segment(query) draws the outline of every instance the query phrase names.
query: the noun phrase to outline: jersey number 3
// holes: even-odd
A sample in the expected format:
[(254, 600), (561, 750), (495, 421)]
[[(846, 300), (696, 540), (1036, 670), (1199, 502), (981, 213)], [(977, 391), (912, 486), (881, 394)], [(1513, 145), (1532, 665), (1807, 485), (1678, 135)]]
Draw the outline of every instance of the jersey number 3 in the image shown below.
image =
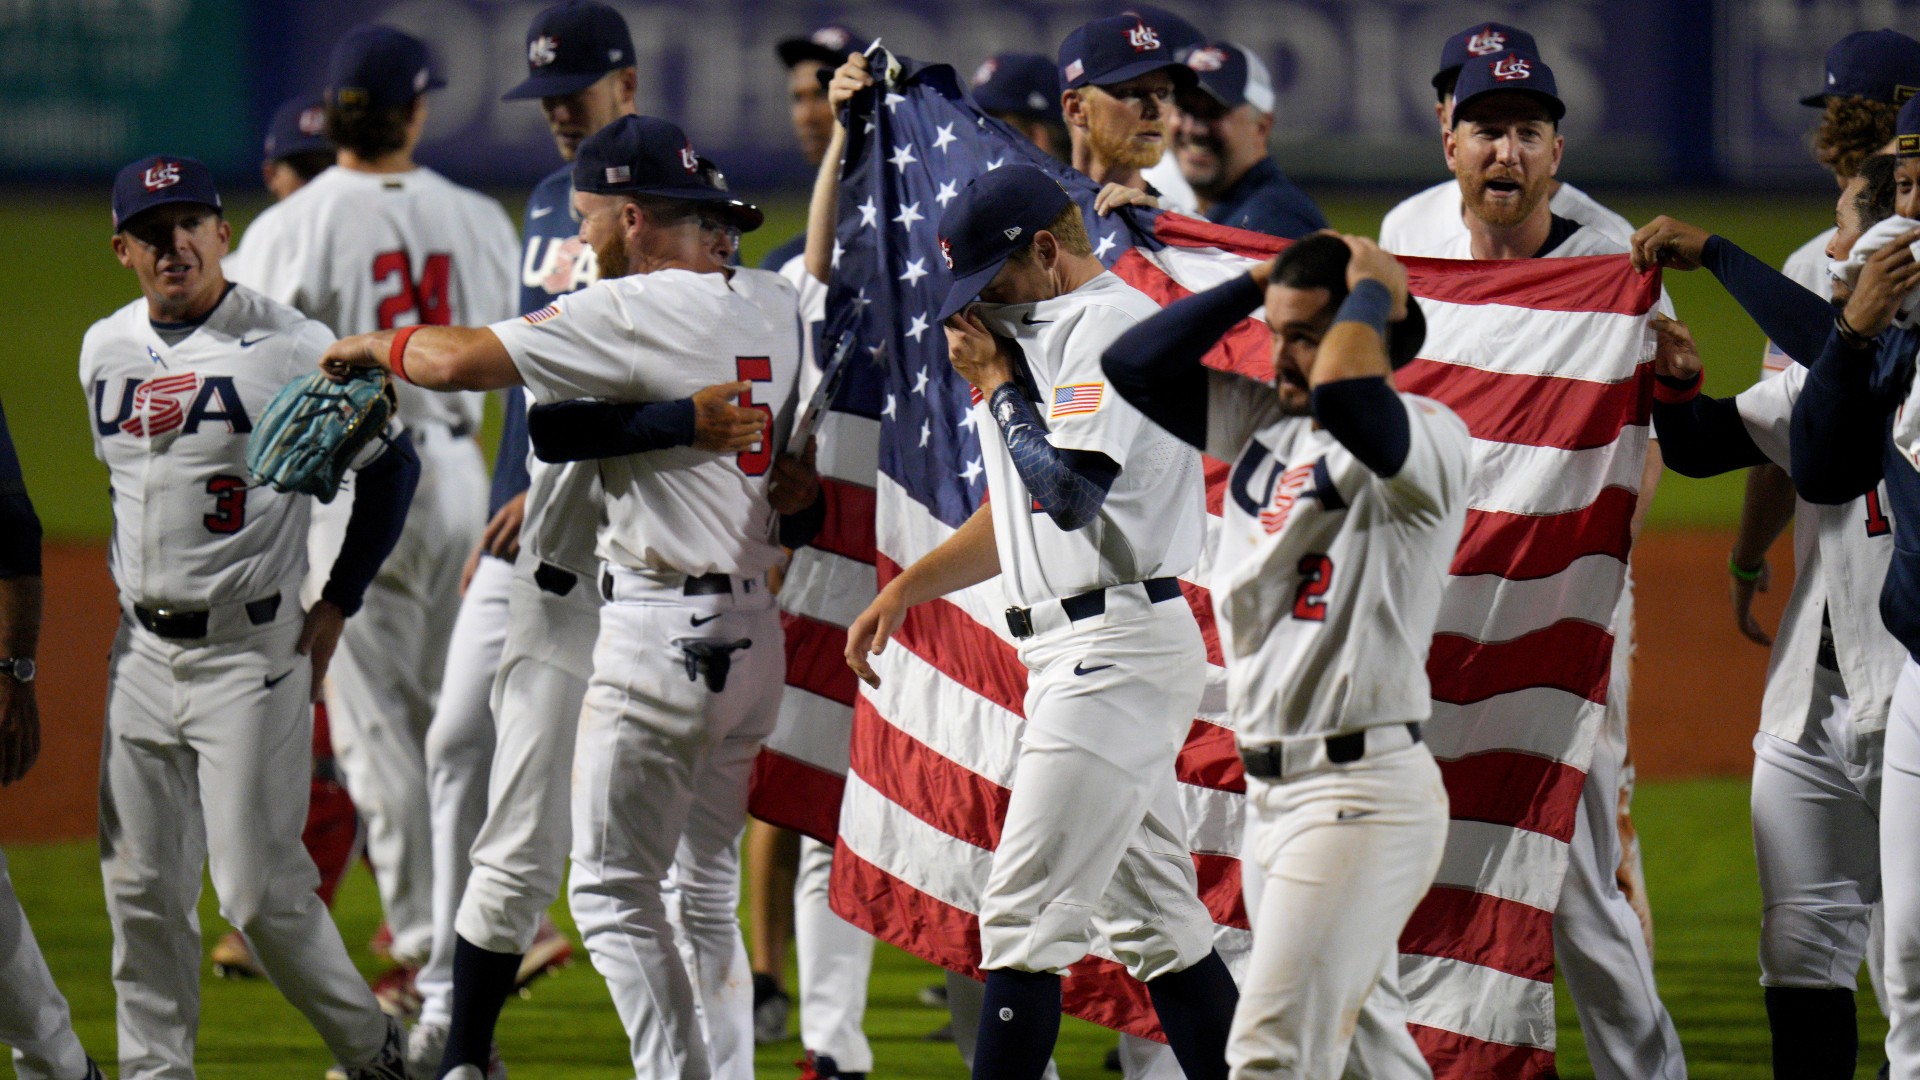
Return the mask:
[[(737, 454), (737, 465), (746, 476), (760, 476), (767, 472), (773, 460), (771, 420), (773, 415), (770, 406), (752, 401), (752, 390), (750, 386), (738, 399), (740, 407), (756, 410), (764, 414), (768, 425), (756, 447)], [(773, 377), (770, 357), (737, 357), (736, 377), (739, 381), (771, 383)]]
[(205, 488), (207, 493), (214, 496), (213, 512), (202, 516), (207, 531), (221, 535), (230, 535), (236, 533), (245, 525), (247, 482), (241, 477), (223, 474), (212, 477), (206, 482)]
[(1327, 609), (1324, 597), (1330, 588), (1333, 563), (1329, 556), (1322, 554), (1309, 554), (1302, 557), (1298, 564), (1298, 571), (1302, 579), (1296, 591), (1292, 614), (1297, 619), (1316, 622), (1325, 621)]
[(416, 312), (418, 325), (450, 325), (452, 320), (447, 294), (451, 277), (451, 255), (443, 253), (428, 254), (418, 281), (413, 278), (408, 252), (397, 250), (377, 254), (372, 265), (372, 280), (379, 285), (397, 276), (399, 289), (381, 300), (377, 310), (378, 329), (393, 329), (408, 312)]

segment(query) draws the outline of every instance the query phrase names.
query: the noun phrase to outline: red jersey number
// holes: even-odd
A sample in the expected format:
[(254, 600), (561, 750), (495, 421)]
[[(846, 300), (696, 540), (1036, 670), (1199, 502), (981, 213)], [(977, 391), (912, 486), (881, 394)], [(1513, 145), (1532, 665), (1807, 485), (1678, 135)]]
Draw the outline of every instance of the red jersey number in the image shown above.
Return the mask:
[(222, 474), (214, 476), (207, 481), (205, 487), (207, 493), (214, 496), (213, 512), (203, 516), (203, 521), (209, 532), (221, 535), (230, 535), (236, 533), (244, 526), (247, 488), (247, 482), (240, 477)]
[[(738, 403), (741, 407), (756, 410), (764, 414), (768, 425), (756, 447), (739, 453), (737, 459), (738, 466), (746, 476), (760, 476), (768, 471), (774, 459), (771, 444), (771, 425), (773, 414), (769, 405), (753, 402), (751, 387), (740, 395)], [(739, 357), (736, 361), (736, 378), (741, 381), (770, 383), (773, 377), (770, 357)]]
[(1886, 535), (1891, 531), (1891, 525), (1882, 508), (1877, 485), (1866, 494), (1867, 517), (1865, 523), (1867, 535), (1874, 537)]
[(375, 256), (371, 274), (375, 283), (380, 285), (397, 278), (398, 288), (381, 300), (377, 309), (378, 329), (393, 329), (407, 313), (415, 313), (418, 325), (451, 325), (452, 319), (448, 296), (451, 274), (451, 256), (442, 252), (427, 255), (418, 281), (414, 279), (408, 254), (400, 249)]
[(1294, 618), (1307, 621), (1324, 621), (1326, 617), (1326, 605), (1324, 597), (1330, 588), (1333, 568), (1332, 560), (1325, 554), (1309, 554), (1302, 557), (1297, 567), (1302, 579), (1297, 589), (1292, 613)]

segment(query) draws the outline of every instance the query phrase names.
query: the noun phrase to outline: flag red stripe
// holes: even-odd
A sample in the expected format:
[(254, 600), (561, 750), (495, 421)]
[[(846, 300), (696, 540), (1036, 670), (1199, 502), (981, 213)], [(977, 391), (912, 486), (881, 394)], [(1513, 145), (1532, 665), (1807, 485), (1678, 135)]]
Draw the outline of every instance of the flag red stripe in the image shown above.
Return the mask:
[(1220, 646), (1218, 632), (1211, 605), (1210, 590), (1183, 579), (1181, 583), (1183, 593), (1198, 623), (1206, 650), (1208, 664), (1218, 667), (1224, 666), (1224, 656)]
[(1417, 359), (1394, 375), (1395, 386), (1404, 392), (1427, 396), (1448, 405), (1464, 420), (1475, 439), (1578, 451), (1613, 444), (1627, 425), (1649, 422), (1652, 381), (1650, 364), (1642, 365), (1631, 379), (1612, 384), (1554, 376), (1490, 371), (1463, 365)]
[(856, 706), (850, 752), (850, 769), (888, 800), (946, 834), (989, 850), (997, 845), (1011, 792), (930, 748), (879, 716), (870, 699), (863, 696)]
[(1539, 833), (1571, 843), (1586, 773), (1567, 764), (1533, 754), (1511, 751), (1493, 750), (1439, 763), (1449, 793), (1451, 819), (1486, 822)]
[[(1202, 359), (1208, 367), (1267, 382), (1272, 380), (1271, 333), (1263, 322), (1249, 318), (1240, 320)], [(1163, 307), (1191, 295), (1190, 291), (1174, 279), (1135, 248), (1127, 251), (1114, 265), (1113, 272), (1123, 280), (1150, 297)]]
[(1222, 516), (1224, 509), (1224, 500), (1231, 470), (1231, 464), (1212, 457), (1203, 455), (1203, 472), (1206, 494), (1207, 512), (1215, 517)]
[(1191, 854), (1195, 863), (1200, 896), (1215, 923), (1243, 930), (1250, 930), (1250, 924), (1241, 886), (1242, 876), (1242, 863), (1235, 855), (1195, 852)]
[(785, 631), (786, 667), (786, 683), (849, 707), (854, 705), (858, 681), (845, 660), (846, 630), (804, 615), (782, 611), (782, 623)]
[(1478, 642), (1455, 633), (1434, 635), (1427, 668), (1435, 700), (1457, 705), (1470, 704), (1519, 690), (1540, 687), (1560, 689), (1598, 703), (1605, 701), (1610, 669), (1612, 638), (1608, 629), (1575, 619), (1566, 619), (1507, 642)]
[(823, 843), (833, 844), (839, 832), (839, 811), (845, 784), (844, 777), (762, 747), (756, 758), (750, 780), (748, 811), (754, 817), (773, 825), (802, 833)]
[(1196, 718), (1176, 761), (1176, 774), (1181, 783), (1242, 794), (1246, 789), (1243, 766), (1238, 755), (1234, 734), (1231, 729)]
[(1480, 1078), (1497, 1077), (1501, 1080), (1553, 1080), (1557, 1075), (1553, 1051), (1529, 1046), (1516, 1046), (1479, 1040), (1462, 1034), (1416, 1024), (1408, 1025), (1423, 1055), (1431, 1066), (1436, 1077)]
[(876, 491), (871, 487), (821, 476), (820, 484), (826, 503), (826, 512), (820, 533), (810, 543), (818, 549), (869, 565), (874, 564), (876, 555), (875, 538)]
[(1626, 562), (1631, 546), (1631, 523), (1638, 496), (1631, 489), (1612, 487), (1603, 490), (1593, 503), (1581, 509), (1553, 515), (1532, 515), (1493, 511), (1469, 510), (1450, 572), (1458, 577), (1495, 573), (1509, 580), (1534, 580), (1559, 573), (1584, 556), (1604, 554)]
[(1548, 312), (1642, 315), (1653, 307), (1660, 295), (1661, 277), (1657, 270), (1639, 274), (1631, 269), (1630, 256), (1620, 254), (1562, 258), (1491, 261), (1399, 257), (1408, 270), (1410, 291), (1422, 299), (1464, 305), (1496, 304)]
[(1155, 217), (1153, 231), (1156, 239), (1171, 245), (1183, 247), (1215, 247), (1247, 258), (1270, 258), (1291, 244), (1290, 240), (1256, 232), (1226, 226), (1176, 213), (1166, 212)]
[[(1011, 647), (985, 627), (974, 621), (965, 610), (942, 598), (911, 607), (894, 637), (895, 644), (906, 647), (951, 679), (1015, 714), (1024, 716), (1023, 703), (1026, 687), (1026, 670)], [(882, 584), (898, 574), (900, 568), (883, 552), (878, 563)]]
[(1551, 983), (1553, 976), (1552, 947), (1552, 913), (1526, 904), (1458, 887), (1435, 886), (1427, 893), (1410, 918), (1401, 935), (1399, 949), (1402, 954), (1440, 957), (1488, 967), (1522, 978)]

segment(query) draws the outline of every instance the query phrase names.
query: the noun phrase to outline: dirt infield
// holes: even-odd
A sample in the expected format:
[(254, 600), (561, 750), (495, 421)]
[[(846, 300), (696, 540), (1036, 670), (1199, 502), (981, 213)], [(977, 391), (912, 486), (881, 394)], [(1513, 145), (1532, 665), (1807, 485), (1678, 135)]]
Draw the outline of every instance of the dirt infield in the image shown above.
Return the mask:
[[(1734, 628), (1727, 601), (1725, 562), (1732, 535), (1716, 532), (1658, 532), (1645, 538), (1635, 556), (1639, 631), (1633, 723), (1633, 754), (1642, 778), (1744, 773), (1749, 770), (1767, 651), (1742, 639)], [(46, 556), (47, 613), (40, 658), (43, 753), (32, 775), (0, 793), (0, 842), (70, 839), (92, 835), (108, 653), (118, 618), (103, 545), (48, 545)], [(1789, 570), (1762, 601), (1762, 623), (1774, 626), (1791, 583)]]

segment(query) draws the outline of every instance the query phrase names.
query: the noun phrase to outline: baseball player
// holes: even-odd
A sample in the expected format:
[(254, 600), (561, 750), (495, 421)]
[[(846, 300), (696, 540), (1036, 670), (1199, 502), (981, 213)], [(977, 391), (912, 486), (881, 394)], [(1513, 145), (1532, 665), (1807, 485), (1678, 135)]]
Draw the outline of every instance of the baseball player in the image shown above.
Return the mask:
[(261, 168), (263, 183), (277, 200), (283, 200), (334, 164), (336, 155), (333, 146), (326, 138), (324, 100), (318, 95), (301, 95), (281, 104), (271, 119), (264, 145), (264, 154)]
[[(1804, 583), (1797, 578), (1773, 661), (1755, 749), (1752, 812), (1763, 903), (1760, 962), (1777, 1078), (1852, 1075), (1857, 1057), (1856, 975), (1868, 951), (1870, 914), (1879, 897), (1878, 814), (1886, 710), (1904, 653), (1880, 622), (1873, 587), (1882, 580), (1895, 543), (1879, 486), (1849, 507), (1813, 507), (1810, 522), (1813, 572)], [(1662, 380), (1654, 411), (1669, 469), (1700, 477), (1768, 461), (1790, 465), (1790, 417), (1809, 370), (1799, 363), (1728, 400), (1699, 395), (1700, 360), (1683, 325), (1663, 322), (1655, 370)], [(1635, 234), (1635, 261), (1686, 269), (1707, 265), (1770, 331), (1787, 324), (1777, 342), (1785, 354), (1816, 359), (1833, 320), (1825, 301), (1746, 255), (1728, 241), (1664, 217)], [(1893, 214), (1893, 158), (1870, 157), (1840, 196), (1830, 257), (1844, 261), (1862, 232)], [(1803, 670), (1795, 658), (1812, 653)]]
[(1147, 183), (1141, 171), (1162, 163), (1171, 126), (1177, 115), (1176, 94), (1193, 89), (1196, 79), (1193, 70), (1177, 60), (1160, 24), (1144, 15), (1125, 14), (1089, 22), (1072, 31), (1059, 47), (1062, 110), (1070, 138), (1072, 166), (1104, 186), (1095, 210), (1105, 214), (1126, 188), (1155, 198), (1149, 205), (1159, 205), (1160, 190)]
[(971, 79), (970, 91), (975, 101), (984, 111), (1007, 123), (1045, 153), (1066, 162), (1070, 144), (1061, 109), (1056, 66), (1051, 58), (1037, 54), (1004, 52), (991, 55), (977, 67)]
[[(1439, 403), (1393, 391), (1390, 368), (1412, 359), (1423, 335), (1400, 264), (1368, 240), (1327, 234), (1304, 238), (1268, 265), (1170, 308), (1121, 337), (1106, 352), (1105, 369), (1118, 392), (1183, 441), (1232, 464), (1213, 585), (1227, 665), (1229, 702), (1248, 779), (1249, 851), (1263, 878), (1253, 922), (1255, 943), (1228, 1053), (1233, 1077), (1339, 1078), (1348, 1072), (1349, 1053), (1372, 1075), (1430, 1076), (1409, 1031), (1398, 981), (1398, 935), (1438, 871), (1449, 817), (1446, 791), (1419, 729), (1431, 711), (1425, 661), (1463, 519), (1471, 443), (1464, 422)], [(1203, 368), (1201, 358), (1220, 336), (1262, 304), (1274, 337), (1275, 389)]]
[(222, 276), (230, 234), (210, 172), (195, 160), (159, 155), (129, 165), (115, 178), (115, 254), (140, 280), (143, 296), (88, 329), (78, 366), (97, 457), (108, 466), (115, 510), (111, 566), (123, 612), (111, 659), (100, 796), (102, 870), (115, 939), (113, 977), (118, 999), (120, 1076), (130, 1078), (190, 1077), (197, 1025), (200, 942), (194, 907), (207, 863), (224, 918), (242, 931), (277, 988), (307, 1016), (351, 1079), (403, 1077), (403, 1028), (382, 1014), (315, 891), (317, 875), (299, 840), (310, 771), (309, 706), (345, 624), (400, 533), (420, 470), (406, 435), (371, 444), (374, 460), (361, 462), (352, 514), (321, 596), (302, 616), (298, 594), (306, 566), (307, 499), (249, 485), (246, 439), (271, 397), (333, 341), (325, 326)]
[[(580, 397), (669, 401), (725, 375), (753, 384), (741, 405), (762, 410), (771, 424), (756, 447), (729, 456), (687, 448), (606, 460), (597, 470), (608, 495), (597, 552), (608, 566), (600, 581), (604, 605), (575, 758), (572, 906), (586, 942), (627, 1026), (639, 1075), (704, 1078), (712, 1071), (695, 1016), (694, 991), (665, 915), (661, 888), (671, 866), (727, 867), (744, 822), (745, 785), (753, 757), (773, 723), (783, 661), (781, 628), (763, 575), (781, 556), (769, 494), (777, 445), (790, 425), (802, 330), (793, 291), (775, 273), (712, 268), (700, 215), (730, 212), (741, 228), (758, 226), (758, 213), (700, 181), (697, 155), (679, 128), (661, 119), (625, 116), (581, 143), (574, 167), (574, 203), (603, 280), (538, 312), (487, 328), (415, 328), (357, 336), (329, 350), (328, 368), (379, 364), (423, 388), (482, 390), (523, 383), (544, 403)], [(704, 508), (689, 520), (664, 521), (662, 507)]]
[(974, 179), (944, 213), (939, 230), (955, 281), (941, 315), (955, 369), (976, 388), (990, 499), (954, 534), (891, 581), (849, 630), (847, 661), (870, 686), (880, 683), (867, 658), (880, 654), (912, 605), (1000, 576), (1009, 603), (1008, 625), (1030, 674), (1013, 793), (981, 898), (979, 921), (986, 999), (972, 1067), (975, 1078), (1040, 1078), (1058, 1035), (1061, 973), (1086, 954), (1096, 924), (1128, 971), (1146, 984), (1178, 1060), (1189, 1077), (1223, 1077), (1227, 1024), (1236, 997), (1231, 975), (1212, 946), (1213, 922), (1200, 902), (1173, 765), (1201, 696), (1205, 658), (1197, 625), (1176, 581), (1197, 559), (1205, 525), (1199, 457), (1108, 393), (1098, 358), (1113, 338), (1157, 311), (1157, 305), (1110, 273), (1093, 257), (1079, 210), (1056, 182), (1034, 167), (1010, 165)]
[[(1467, 30), (1450, 39), (1443, 62), (1459, 58), (1459, 68), (1441, 73), (1452, 105), (1443, 107), (1443, 142), (1459, 207), (1413, 217), (1402, 203), (1383, 224), (1381, 246), (1398, 254), (1461, 259), (1563, 257), (1626, 252), (1631, 231), (1618, 231), (1604, 219), (1567, 217), (1554, 207), (1572, 188), (1554, 186), (1563, 148), (1557, 125), (1564, 112), (1549, 68), (1535, 53), (1513, 46), (1517, 30), (1496, 25)], [(1684, 1076), (1682, 1048), (1653, 982), (1648, 924), (1623, 889), (1619, 878), (1637, 879), (1637, 859), (1626, 849), (1621, 820), (1631, 781), (1626, 752), (1627, 706), (1631, 667), (1631, 582), (1614, 619), (1616, 641), (1605, 719), (1588, 770), (1567, 873), (1554, 919), (1555, 953), (1579, 1014), (1596, 1074), (1610, 1079)], [(1657, 450), (1650, 447), (1634, 519), (1636, 533), (1661, 473)], [(1442, 224), (1413, 228), (1412, 221), (1428, 222), (1437, 213)], [(1488, 50), (1495, 37), (1504, 47)]]
[(1251, 50), (1230, 42), (1215, 42), (1195, 48), (1184, 59), (1198, 79), (1196, 87), (1181, 96), (1172, 129), (1172, 156), (1195, 193), (1205, 220), (1291, 239), (1328, 227), (1326, 219), (1311, 199), (1285, 176), (1271, 156), (1268, 145), (1275, 102), (1271, 78), (1265, 64)]
[[(34, 682), (42, 603), (40, 522), (25, 489), (23, 475), (3, 414), (0, 410), (0, 787), (22, 779), (39, 756), (40, 728)], [(11, 883), (4, 852), (0, 852), (0, 1043), (11, 1047), (16, 1075), (23, 1080), (103, 1080), (101, 1069), (87, 1056), (73, 1030), (68, 1003), (55, 984)]]
[[(392, 28), (370, 24), (353, 30), (337, 45), (329, 61), (326, 123), (339, 163), (255, 220), (231, 260), (232, 277), (309, 314), (342, 335), (400, 326), (493, 321), (513, 314), (518, 240), (500, 204), (414, 164), (412, 155), (426, 117), (425, 92), (443, 84), (423, 42)], [(458, 607), (463, 562), (481, 538), (488, 485), (481, 451), (472, 438), (482, 406), (478, 395), (433, 395), (402, 385), (399, 409), (422, 457), (422, 482), (399, 547), (368, 594), (368, 615), (347, 628), (328, 688), (328, 712), (340, 765), (368, 828), (368, 850), (393, 938), (391, 951), (397, 967), (382, 977), (377, 988), (389, 1008), (406, 1015), (418, 1006), (411, 974), (430, 954), (432, 935), (432, 849), (424, 745)], [(343, 512), (329, 511), (316, 519), (315, 551), (331, 550)]]
[[(1205, 44), (1207, 37), (1194, 25), (1175, 13), (1156, 6), (1134, 4), (1124, 12), (1154, 29), (1156, 35), (1175, 61), (1184, 62), (1192, 51)], [(1163, 152), (1159, 161), (1141, 170), (1141, 179), (1147, 187), (1157, 192), (1156, 197), (1163, 208), (1190, 215), (1199, 214), (1199, 200), (1172, 154)], [(1174, 110), (1179, 109), (1179, 95), (1175, 95)], [(1171, 129), (1177, 120), (1166, 125)], [(1055, 92), (1060, 92), (1056, 81)]]

